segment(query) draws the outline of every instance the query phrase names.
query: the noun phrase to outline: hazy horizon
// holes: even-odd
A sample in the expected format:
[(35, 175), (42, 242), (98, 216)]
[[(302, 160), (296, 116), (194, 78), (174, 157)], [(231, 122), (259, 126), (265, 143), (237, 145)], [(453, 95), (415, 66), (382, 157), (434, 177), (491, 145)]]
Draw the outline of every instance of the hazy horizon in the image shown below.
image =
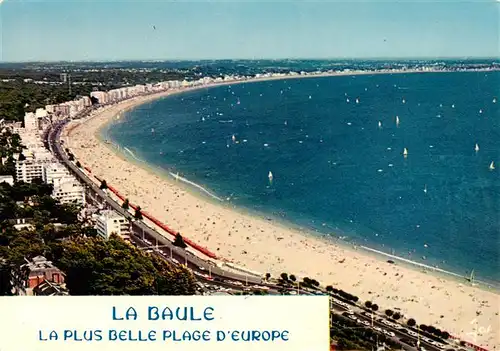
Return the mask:
[(322, 60), (373, 59), (432, 59), (495, 58), (499, 56), (499, 1), (479, 1), (459, 2), (449, 1), (431, 2), (413, 1), (383, 2), (367, 0), (363, 2), (309, 2), (305, 1), (275, 2), (249, 2), (237, 3), (200, 1), (195, 3), (183, 1), (169, 2), (108, 1), (104, 2), (70, 0), (66, 2), (7, 0), (0, 4), (0, 25), (2, 29), (0, 52), (0, 62), (62, 62), (163, 61), (317, 59)]

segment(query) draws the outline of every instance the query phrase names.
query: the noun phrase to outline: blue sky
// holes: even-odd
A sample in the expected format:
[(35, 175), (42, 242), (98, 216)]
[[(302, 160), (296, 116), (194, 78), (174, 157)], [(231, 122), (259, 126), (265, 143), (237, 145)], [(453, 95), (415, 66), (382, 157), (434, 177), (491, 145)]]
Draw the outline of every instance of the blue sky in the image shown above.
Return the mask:
[(115, 60), (248, 58), (367, 58), (410, 57), (498, 57), (500, 45), (499, 32), (500, 2), (475, 0), (465, 1), (372, 1), (368, 0), (340, 1), (230, 1), (130, 1), (88, 1), (0, 0), (0, 61)]

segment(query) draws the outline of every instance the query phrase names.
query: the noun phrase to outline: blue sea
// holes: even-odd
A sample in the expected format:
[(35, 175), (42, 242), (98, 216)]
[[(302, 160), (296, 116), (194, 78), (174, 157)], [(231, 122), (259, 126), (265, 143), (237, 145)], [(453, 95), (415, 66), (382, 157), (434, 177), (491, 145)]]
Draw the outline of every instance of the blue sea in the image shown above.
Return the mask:
[[(465, 275), (474, 269), (477, 280), (500, 283), (500, 126), (499, 99), (500, 72), (454, 72), (449, 73), (383, 74), (276, 80), (207, 88), (175, 95), (137, 107), (106, 129), (107, 137), (153, 166), (175, 173), (207, 189), (221, 199), (271, 217), (276, 217), (315, 231), (416, 261)], [(488, 169), (493, 160), (497, 169)], [(408, 156), (402, 156), (406, 147)]]

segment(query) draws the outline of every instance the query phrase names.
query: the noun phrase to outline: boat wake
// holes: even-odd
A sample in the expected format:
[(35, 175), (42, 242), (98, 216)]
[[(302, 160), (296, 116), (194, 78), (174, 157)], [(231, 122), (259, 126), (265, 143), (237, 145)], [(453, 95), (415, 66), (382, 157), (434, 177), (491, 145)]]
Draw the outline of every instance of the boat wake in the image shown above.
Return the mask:
[(225, 201), (221, 198), (217, 196), (201, 186), (189, 180), (171, 172), (168, 173), (175, 178), (173, 179), (179, 180), (185, 183), (195, 187), (204, 193), (217, 200), (222, 202)]
[(220, 120), (217, 122), (222, 123), (233, 123), (233, 120)]
[(131, 150), (126, 147), (124, 147), (124, 150), (128, 152), (135, 160), (140, 161), (141, 161)]

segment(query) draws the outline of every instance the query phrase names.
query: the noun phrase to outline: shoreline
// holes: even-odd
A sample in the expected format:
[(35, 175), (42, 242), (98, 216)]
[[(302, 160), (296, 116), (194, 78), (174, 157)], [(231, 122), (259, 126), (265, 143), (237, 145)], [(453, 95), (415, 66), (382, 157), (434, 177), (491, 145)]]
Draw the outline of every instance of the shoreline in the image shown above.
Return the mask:
[[(472, 341), (469, 334), (473, 329), (469, 322), (476, 318), (485, 326), (492, 325), (492, 330), (498, 330), (498, 311), (495, 315), (495, 306), (500, 302), (498, 294), (465, 285), (451, 279), (442, 279), (433, 272), (429, 275), (403, 265), (391, 265), (367, 252), (350, 248), (335, 242), (295, 227), (290, 228), (284, 223), (266, 221), (262, 216), (255, 217), (252, 212), (211, 202), (177, 184), (173, 178), (163, 177), (149, 167), (144, 167), (145, 161), (131, 162), (126, 155), (102, 142), (98, 135), (115, 116), (145, 103), (178, 93), (218, 86), (281, 79), (351, 75), (356, 73), (351, 72), (344, 74), (336, 74), (305, 76), (275, 77), (222, 83), (164, 92), (150, 96), (137, 98), (109, 107), (76, 125), (71, 131), (70, 147), (80, 161), (119, 189), (134, 202), (139, 202), (143, 208), (159, 218), (167, 218), (167, 223), (201, 245), (217, 250), (218, 254), (250, 269), (278, 275), (282, 272), (315, 278), (328, 286), (334, 278), (338, 287), (357, 295), (363, 300), (372, 300), (384, 308), (400, 307), (405, 316), (416, 318), (419, 323), (436, 325), (444, 328), (453, 334)], [(169, 187), (170, 199), (178, 200), (182, 196), (183, 204), (175, 210), (166, 208), (164, 203), (150, 192), (138, 191), (144, 181)], [(224, 230), (242, 237), (229, 239), (210, 236), (224, 232), (213, 227), (221, 220), (226, 223)], [(489, 346), (496, 344), (494, 335), (484, 335), (475, 342)], [(338, 267), (329, 269), (333, 262), (342, 261), (349, 260), (354, 267), (341, 266), (343, 272), (338, 272)], [(191, 223), (203, 218), (205, 211), (215, 220), (212, 225)], [(295, 262), (296, 255), (311, 256), (312, 265)], [(401, 278), (386, 279), (379, 274), (391, 271)], [(449, 290), (456, 294), (455, 290), (463, 291), (460, 298), (451, 300)], [(105, 152), (90, 154), (83, 151), (89, 146)], [(433, 302), (422, 300), (421, 296), (433, 295), (434, 291)], [(256, 257), (248, 257), (247, 252), (256, 253), (261, 262), (256, 262)], [(198, 212), (201, 216), (186, 217), (186, 213)], [(403, 274), (410, 277), (408, 284), (402, 283)], [(487, 313), (483, 312), (477, 318), (476, 311), (485, 309), (489, 308)], [(396, 292), (402, 296), (381, 296)], [(261, 237), (261, 233), (274, 234), (266, 238)], [(71, 145), (74, 138), (82, 144)], [(109, 164), (118, 164), (116, 172)], [(231, 227), (230, 219), (239, 224)], [(436, 320), (432, 315), (444, 315)], [(85, 125), (89, 128), (82, 131), (81, 125)], [(278, 263), (271, 263), (274, 255)], [(415, 73), (405, 71), (388, 73)], [(396, 279), (400, 282), (396, 285), (391, 284)], [(241, 253), (234, 253), (233, 249), (239, 249)], [(147, 190), (146, 184), (139, 190)], [(174, 217), (171, 223), (167, 217)], [(136, 187), (131, 186), (135, 179)], [(485, 306), (481, 301), (488, 301)], [(123, 178), (125, 173), (131, 174)]]

